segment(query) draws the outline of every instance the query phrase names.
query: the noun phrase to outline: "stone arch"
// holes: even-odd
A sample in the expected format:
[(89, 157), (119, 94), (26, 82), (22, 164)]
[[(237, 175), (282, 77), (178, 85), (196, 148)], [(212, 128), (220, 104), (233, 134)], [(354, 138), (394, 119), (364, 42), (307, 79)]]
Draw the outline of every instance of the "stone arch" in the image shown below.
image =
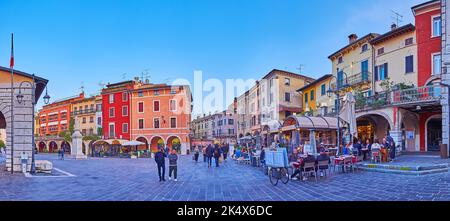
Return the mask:
[[(428, 125), (431, 120), (442, 119), (442, 115), (440, 114), (435, 114), (428, 117), (425, 122), (425, 131), (424, 135), (425, 141), (425, 151), (431, 151), (429, 150), (428, 139), (428, 134), (429, 132)], [(442, 138), (442, 127), (441, 129), (441, 140)], [(436, 142), (439, 142), (437, 139)]]
[[(178, 135), (169, 135), (166, 140), (166, 144), (170, 150), (175, 149), (180, 153), (181, 152), (182, 140)], [(178, 139), (178, 143), (177, 141)]]
[(394, 130), (393, 123), (390, 117), (386, 113), (379, 111), (372, 111), (362, 114), (357, 114), (356, 117), (358, 132), (358, 139), (368, 139), (373, 142), (375, 141), (382, 142), (381, 138), (382, 139), (389, 130)]
[[(409, 152), (418, 151), (419, 151), (420, 137), (420, 126), (419, 124), (420, 120), (418, 115), (412, 112), (406, 111), (402, 112), (401, 111), (401, 116), (400, 121), (399, 128), (401, 132), (400, 147), (404, 150)], [(407, 133), (411, 131), (415, 132), (414, 133), (414, 137), (413, 139), (409, 139)]]
[(163, 138), (163, 137), (156, 135), (154, 136), (150, 139), (150, 148), (152, 152), (154, 152), (158, 151), (158, 148), (161, 147), (165, 147), (166, 144), (164, 139)]
[(139, 141), (144, 143), (146, 144), (138, 146), (138, 150), (148, 150), (149, 148), (149, 143), (146, 137), (140, 136), (136, 138), (136, 141)]
[(71, 143), (63, 140), (64, 141), (60, 141), (60, 146), (59, 144), (60, 149), (64, 146), (62, 145), (66, 145), (67, 146), (65, 150), (63, 151), (66, 153), (70, 154), (71, 152), (71, 145), (72, 147)]
[(58, 151), (59, 147), (57, 142), (52, 140), (53, 141), (49, 141), (48, 145), (49, 153), (54, 153)]
[(36, 146), (38, 147), (38, 151), (41, 152), (45, 152), (45, 150), (48, 150), (46, 142), (42, 141), (37, 141), (38, 144)]

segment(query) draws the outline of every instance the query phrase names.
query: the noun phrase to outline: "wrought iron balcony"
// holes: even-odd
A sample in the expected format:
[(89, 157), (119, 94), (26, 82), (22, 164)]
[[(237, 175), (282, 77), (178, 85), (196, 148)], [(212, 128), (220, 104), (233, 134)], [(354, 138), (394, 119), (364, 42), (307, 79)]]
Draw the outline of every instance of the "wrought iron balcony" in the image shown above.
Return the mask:
[(360, 111), (381, 108), (387, 106), (400, 106), (432, 104), (438, 104), (441, 98), (441, 87), (433, 85), (434, 86), (429, 86), (417, 87), (405, 89), (400, 89), (389, 92), (384, 92), (368, 97), (360, 97), (356, 96), (355, 110)]
[(417, 104), (433, 102), (438, 102), (441, 98), (441, 86), (435, 85), (430, 85), (432, 86), (427, 86), (411, 88), (407, 89), (393, 91), (392, 94), (392, 104), (394, 105)]
[[(361, 84), (370, 83), (372, 80), (372, 73), (370, 72), (361, 72), (361, 73), (350, 75), (347, 77), (347, 81), (344, 80), (346, 79), (339, 79), (337, 82), (338, 85), (339, 83), (340, 88), (343, 89), (346, 87), (356, 86)], [(333, 83), (331, 87), (336, 88), (336, 83)]]

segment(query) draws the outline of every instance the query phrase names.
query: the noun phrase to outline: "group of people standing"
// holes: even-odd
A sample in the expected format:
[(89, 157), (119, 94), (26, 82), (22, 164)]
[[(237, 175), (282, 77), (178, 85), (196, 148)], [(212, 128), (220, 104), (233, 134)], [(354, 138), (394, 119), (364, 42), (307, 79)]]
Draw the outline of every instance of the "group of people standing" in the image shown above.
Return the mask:
[(229, 144), (222, 143), (224, 144), (217, 144), (211, 145), (213, 144), (208, 144), (207, 146), (203, 146), (199, 145), (194, 147), (194, 162), (198, 162), (199, 157), (200, 153), (201, 152), (203, 156), (203, 161), (208, 164), (209, 169), (212, 165), (212, 158), (214, 158), (216, 167), (219, 167), (219, 165), (222, 158), (226, 162), (229, 151)]

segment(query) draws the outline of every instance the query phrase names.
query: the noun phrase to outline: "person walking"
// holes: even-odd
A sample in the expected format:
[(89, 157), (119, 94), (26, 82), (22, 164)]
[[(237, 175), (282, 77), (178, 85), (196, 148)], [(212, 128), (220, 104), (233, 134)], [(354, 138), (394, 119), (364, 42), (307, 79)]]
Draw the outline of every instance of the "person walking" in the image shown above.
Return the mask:
[(198, 147), (195, 147), (194, 150), (194, 159), (197, 164), (199, 156), (199, 151)]
[(219, 167), (219, 159), (221, 155), (221, 150), (219, 146), (219, 144), (215, 144), (213, 156), (214, 156), (215, 160), (216, 167)]
[(174, 181), (177, 181), (177, 161), (178, 159), (177, 152), (174, 148), (171, 153), (168, 157), (169, 161), (169, 180), (171, 180), (172, 175), (172, 171), (174, 175)]
[(227, 157), (229, 150), (229, 145), (228, 144), (224, 144), (223, 147), (223, 157), (224, 163), (227, 159)]
[(396, 147), (395, 144), (394, 139), (391, 137), (389, 132), (388, 131), (386, 139), (389, 144), (390, 148), (389, 153), (391, 161), (393, 161), (395, 158)]
[(211, 144), (209, 144), (206, 149), (206, 154), (208, 166), (208, 168), (210, 168), (212, 163), (213, 152), (213, 148)]
[(206, 164), (207, 161), (206, 148), (207, 147), (202, 146), (201, 145), (201, 149), (203, 156), (203, 160)]
[(60, 152), (61, 150), (61, 160), (64, 160), (65, 148), (65, 144), (66, 146), (65, 142), (61, 147)]
[(157, 153), (155, 153), (155, 161), (157, 165), (158, 171), (159, 179), (160, 183), (161, 181), (165, 181), (165, 155), (163, 147), (162, 149), (161, 147)]

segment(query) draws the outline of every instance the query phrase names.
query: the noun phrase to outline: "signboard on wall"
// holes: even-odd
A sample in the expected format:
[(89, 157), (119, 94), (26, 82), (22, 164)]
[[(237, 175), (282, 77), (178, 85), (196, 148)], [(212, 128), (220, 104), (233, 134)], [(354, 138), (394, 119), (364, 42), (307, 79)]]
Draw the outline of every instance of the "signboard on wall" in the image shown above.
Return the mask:
[(411, 140), (414, 139), (414, 131), (406, 131), (406, 138)]

